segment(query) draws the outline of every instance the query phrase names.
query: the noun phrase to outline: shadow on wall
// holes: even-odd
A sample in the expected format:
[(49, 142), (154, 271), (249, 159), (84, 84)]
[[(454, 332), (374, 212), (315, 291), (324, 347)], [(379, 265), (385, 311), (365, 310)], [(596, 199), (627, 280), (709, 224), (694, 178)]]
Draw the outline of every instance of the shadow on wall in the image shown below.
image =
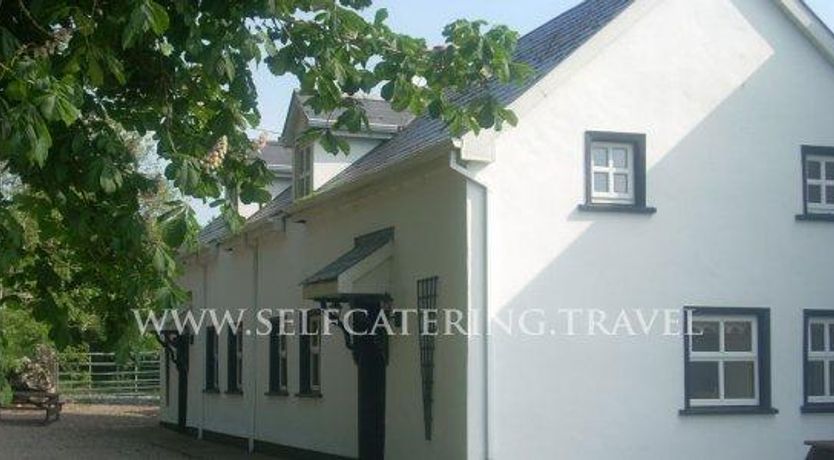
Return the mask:
[[(772, 308), (775, 402), (789, 406), (802, 401), (781, 401), (778, 392), (801, 396), (800, 361), (801, 308), (819, 305), (796, 305), (797, 299), (822, 301), (834, 297), (830, 269), (823, 268), (823, 260), (834, 260), (831, 236), (821, 225), (795, 222), (794, 216), (801, 210), (800, 144), (834, 144), (834, 119), (815, 107), (832, 106), (833, 81), (820, 76), (831, 67), (798, 32), (786, 33), (788, 20), (756, 2), (734, 0), (732, 4), (773, 52), (664, 152), (653, 151), (652, 126), (648, 126), (647, 205), (659, 209), (654, 216), (581, 212), (551, 188), (555, 211), (568, 213), (551, 235), (576, 235), (569, 244), (547, 255), (534, 254), (546, 247), (560, 247), (537, 231), (537, 240), (531, 240), (528, 232), (550, 226), (554, 217), (525, 214), (525, 219), (503, 227), (499, 237), (492, 236), (503, 266), (523, 267), (529, 257), (550, 260), (521, 289), (508, 295), (506, 301), (489, 306), (502, 321), (534, 309), (544, 309), (547, 324), (566, 324), (558, 309), (603, 309), (612, 322), (621, 309), (682, 309), (683, 305), (759, 306)], [(709, 439), (726, 419), (680, 419), (677, 414), (683, 403), (682, 337), (662, 335), (659, 327), (648, 336), (622, 337), (586, 336), (587, 325), (579, 320), (574, 338), (547, 332), (542, 336), (494, 335), (492, 346), (493, 375), (491, 384), (492, 422), (500, 437), (497, 454), (508, 454), (500, 446), (525, 446), (532, 451), (583, 452), (590, 458), (603, 458), (616, 450), (620, 458), (661, 458), (659, 450), (673, 443), (690, 447)], [(720, 458), (737, 451), (737, 458), (753, 458), (743, 448), (758, 445), (752, 431), (737, 432), (738, 436), (751, 435), (736, 444), (700, 448), (704, 458), (715, 449), (723, 449)], [(505, 425), (520, 413), (525, 414), (526, 425), (549, 426), (547, 440)], [(803, 452), (799, 426), (780, 425), (781, 435), (797, 446), (786, 457)], [(750, 430), (775, 426), (781, 418), (746, 419)], [(780, 378), (777, 362), (782, 355), (796, 373)], [(776, 343), (785, 328), (783, 347)], [(693, 430), (675, 432), (682, 424)], [(581, 150), (562, 155), (584, 155)]]

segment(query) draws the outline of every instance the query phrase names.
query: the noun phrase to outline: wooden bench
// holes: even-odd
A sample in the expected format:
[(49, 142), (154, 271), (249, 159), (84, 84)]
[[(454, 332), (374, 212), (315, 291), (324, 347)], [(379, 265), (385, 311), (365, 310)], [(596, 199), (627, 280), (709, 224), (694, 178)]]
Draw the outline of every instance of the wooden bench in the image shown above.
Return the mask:
[(0, 415), (4, 411), (14, 412), (33, 411), (45, 411), (45, 416), (43, 422), (44, 425), (50, 423), (50, 419), (54, 421), (60, 420), (60, 414), (64, 403), (56, 393), (40, 392), (14, 392), (12, 400), (10, 404), (0, 405)]

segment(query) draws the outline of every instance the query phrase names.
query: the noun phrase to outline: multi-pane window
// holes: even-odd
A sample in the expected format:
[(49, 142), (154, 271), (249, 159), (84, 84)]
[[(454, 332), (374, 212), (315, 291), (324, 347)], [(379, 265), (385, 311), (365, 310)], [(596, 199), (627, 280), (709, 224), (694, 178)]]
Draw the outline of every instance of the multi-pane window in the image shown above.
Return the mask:
[(281, 332), (281, 319), (277, 317), (272, 319), (272, 329), (270, 335), (269, 392), (277, 394), (282, 393), (286, 393), (287, 389), (287, 336)]
[(206, 368), (205, 366), (206, 375), (205, 390), (217, 390), (219, 387), (219, 349), (218, 336), (215, 327), (208, 327), (206, 331)]
[(608, 203), (635, 204), (634, 181), (634, 147), (629, 143), (593, 142), (591, 146), (591, 195), (593, 203)]
[(834, 213), (834, 156), (806, 155), (804, 160), (806, 209), (808, 213)]
[(297, 198), (302, 198), (312, 193), (312, 188), (313, 152), (312, 145), (296, 148), (293, 158), (294, 180), (294, 196)]
[(764, 309), (740, 309), (694, 308), (685, 310), (686, 316), (685, 353), (686, 357), (685, 372), (686, 408), (739, 406), (764, 407), (770, 406), (768, 349), (769, 313)]
[(242, 390), (243, 376), (243, 337), (244, 335), (242, 322), (238, 322), (234, 329), (229, 326), (227, 338), (227, 391), (232, 392), (238, 392)]
[(585, 203), (579, 206), (581, 210), (602, 211), (617, 211), (647, 213), (654, 213), (654, 208), (646, 207), (646, 136), (642, 134), (594, 131), (586, 132), (585, 155), (586, 180), (585, 189)]
[(805, 382), (807, 404), (834, 403), (834, 316), (829, 315), (825, 316), (819, 315), (811, 315), (807, 317), (806, 326), (806, 360), (805, 367), (806, 371)]
[(301, 394), (319, 393), (321, 389), (321, 316), (320, 311), (316, 310), (307, 311), (306, 318), (306, 329), (300, 337), (300, 390)]

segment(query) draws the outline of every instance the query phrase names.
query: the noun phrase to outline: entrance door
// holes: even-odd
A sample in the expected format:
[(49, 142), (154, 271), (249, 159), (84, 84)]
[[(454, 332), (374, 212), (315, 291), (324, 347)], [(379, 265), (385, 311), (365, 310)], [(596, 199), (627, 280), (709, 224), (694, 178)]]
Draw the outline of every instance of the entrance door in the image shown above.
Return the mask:
[(186, 431), (187, 417), (188, 387), (189, 347), (190, 339), (188, 335), (180, 335), (176, 340), (177, 367), (178, 373), (178, 428), (182, 431)]
[[(386, 366), (386, 357), (387, 339), (385, 330), (381, 328), (372, 335), (355, 336), (355, 349), (358, 372), (358, 411), (359, 459), (364, 460), (384, 460), (385, 439)], [(362, 319), (354, 330), (359, 331), (370, 331), (380, 311), (378, 303), (369, 307), (364, 307), (369, 313), (367, 317)], [(363, 315), (355, 315), (356, 319)]]

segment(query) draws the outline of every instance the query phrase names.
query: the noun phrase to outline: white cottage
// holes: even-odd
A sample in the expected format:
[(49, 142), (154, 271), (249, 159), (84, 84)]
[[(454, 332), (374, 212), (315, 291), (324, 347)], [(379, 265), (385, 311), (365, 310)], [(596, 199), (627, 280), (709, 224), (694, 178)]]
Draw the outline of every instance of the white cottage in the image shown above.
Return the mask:
[[(217, 223), (203, 233), (204, 248), (189, 258), (183, 283), (193, 294), (192, 309), (361, 307), (375, 311), (396, 307), (464, 311), (469, 324), (483, 328), (536, 319), (547, 328), (526, 333), (495, 326), (492, 334), (346, 336), (342, 333), (257, 337), (258, 318), (246, 317), (237, 336), (228, 329), (183, 340), (163, 380), (167, 389), (160, 419), (203, 438), (236, 442), (247, 448), (306, 458), (421, 459), (797, 459), (806, 453), (805, 440), (834, 438), (834, 90), (834, 36), (800, 0), (588, 0), (521, 38), (517, 55), (538, 73), (525, 87), (491, 87), (520, 117), (518, 128), (453, 139), (436, 120), (403, 118), (378, 101), (365, 101), (373, 117), (370, 131), (348, 136), (352, 155), (332, 157), (315, 146), (294, 151), (294, 185), (252, 216), (241, 233), (231, 236)], [(305, 111), (300, 97), (294, 97), (283, 138), (290, 141), (305, 128), (328, 122)], [(305, 322), (321, 331), (323, 316), (312, 314)]]

